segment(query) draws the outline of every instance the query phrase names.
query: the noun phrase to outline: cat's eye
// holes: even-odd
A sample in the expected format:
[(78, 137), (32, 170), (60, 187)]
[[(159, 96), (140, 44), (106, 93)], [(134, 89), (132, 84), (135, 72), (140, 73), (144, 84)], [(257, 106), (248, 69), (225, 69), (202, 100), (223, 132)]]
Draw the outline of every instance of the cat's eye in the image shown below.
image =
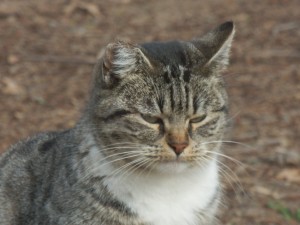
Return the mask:
[(145, 114), (141, 114), (141, 117), (147, 122), (151, 124), (160, 124), (162, 123), (162, 119), (156, 116), (149, 115)]
[(204, 114), (204, 115), (199, 116), (194, 118), (190, 120), (190, 123), (199, 123), (203, 121), (203, 120), (208, 116)]

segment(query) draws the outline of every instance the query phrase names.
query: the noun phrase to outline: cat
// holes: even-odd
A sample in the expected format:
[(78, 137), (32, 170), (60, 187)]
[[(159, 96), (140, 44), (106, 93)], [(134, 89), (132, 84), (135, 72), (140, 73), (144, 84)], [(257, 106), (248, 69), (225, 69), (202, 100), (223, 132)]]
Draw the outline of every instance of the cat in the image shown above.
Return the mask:
[(170, 225), (209, 225), (218, 224), (216, 215), (221, 196), (221, 185), (219, 178), (218, 156), (227, 125), (228, 100), (221, 72), (227, 67), (230, 49), (234, 33), (234, 24), (227, 21), (200, 38), (190, 41), (153, 42), (142, 44), (133, 44), (120, 41), (108, 44), (102, 58), (98, 60), (94, 70), (91, 94), (85, 111), (74, 128), (60, 132), (42, 133), (12, 146), (0, 159), (0, 225)]

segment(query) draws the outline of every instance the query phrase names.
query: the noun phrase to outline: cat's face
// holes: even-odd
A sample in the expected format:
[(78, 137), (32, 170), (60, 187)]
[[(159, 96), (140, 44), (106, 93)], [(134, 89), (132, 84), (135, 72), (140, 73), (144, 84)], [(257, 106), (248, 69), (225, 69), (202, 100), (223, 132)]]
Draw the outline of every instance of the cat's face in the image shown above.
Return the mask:
[(224, 68), (227, 62), (228, 53), (233, 33), (233, 24), (224, 24), (197, 41), (191, 42), (179, 42), (151, 43), (140, 46), (121, 43), (110, 44), (100, 66), (101, 74), (96, 81), (100, 83), (94, 91), (93, 109), (92, 114), (94, 135), (100, 146), (103, 155), (111, 162), (130, 170), (179, 171), (188, 168), (201, 166), (214, 158), (220, 147), (226, 123), (227, 97), (224, 87), (223, 80), (218, 73)]

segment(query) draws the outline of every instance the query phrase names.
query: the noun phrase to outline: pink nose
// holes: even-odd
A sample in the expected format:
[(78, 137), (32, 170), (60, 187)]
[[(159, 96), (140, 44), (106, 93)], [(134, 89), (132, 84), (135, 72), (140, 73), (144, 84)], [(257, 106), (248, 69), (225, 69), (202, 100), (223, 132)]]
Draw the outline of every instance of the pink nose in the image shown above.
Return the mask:
[(173, 150), (178, 157), (184, 150), (188, 145), (188, 143), (186, 142), (183, 142), (179, 143), (169, 143), (169, 145)]

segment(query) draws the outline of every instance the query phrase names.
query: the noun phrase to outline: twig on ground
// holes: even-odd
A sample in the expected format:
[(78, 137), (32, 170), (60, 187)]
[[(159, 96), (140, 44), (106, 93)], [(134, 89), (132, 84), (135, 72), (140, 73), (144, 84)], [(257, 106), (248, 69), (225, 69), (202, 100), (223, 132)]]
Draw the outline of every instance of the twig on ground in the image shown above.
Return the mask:
[(286, 23), (280, 24), (274, 27), (272, 31), (272, 35), (274, 36), (278, 35), (281, 32), (294, 29), (300, 28), (300, 23), (294, 22), (288, 22), (290, 23)]
[(253, 53), (252, 57), (257, 58), (278, 58), (282, 57), (287, 58), (300, 58), (300, 51), (295, 50), (281, 49), (271, 49), (267, 50), (268, 49), (257, 52), (259, 51)]
[(87, 64), (91, 65), (95, 64), (96, 60), (94, 57), (73, 57), (69, 57), (50, 55), (26, 55), (28, 56), (23, 56), (22, 59), (24, 61), (40, 62), (59, 63), (78, 64)]

